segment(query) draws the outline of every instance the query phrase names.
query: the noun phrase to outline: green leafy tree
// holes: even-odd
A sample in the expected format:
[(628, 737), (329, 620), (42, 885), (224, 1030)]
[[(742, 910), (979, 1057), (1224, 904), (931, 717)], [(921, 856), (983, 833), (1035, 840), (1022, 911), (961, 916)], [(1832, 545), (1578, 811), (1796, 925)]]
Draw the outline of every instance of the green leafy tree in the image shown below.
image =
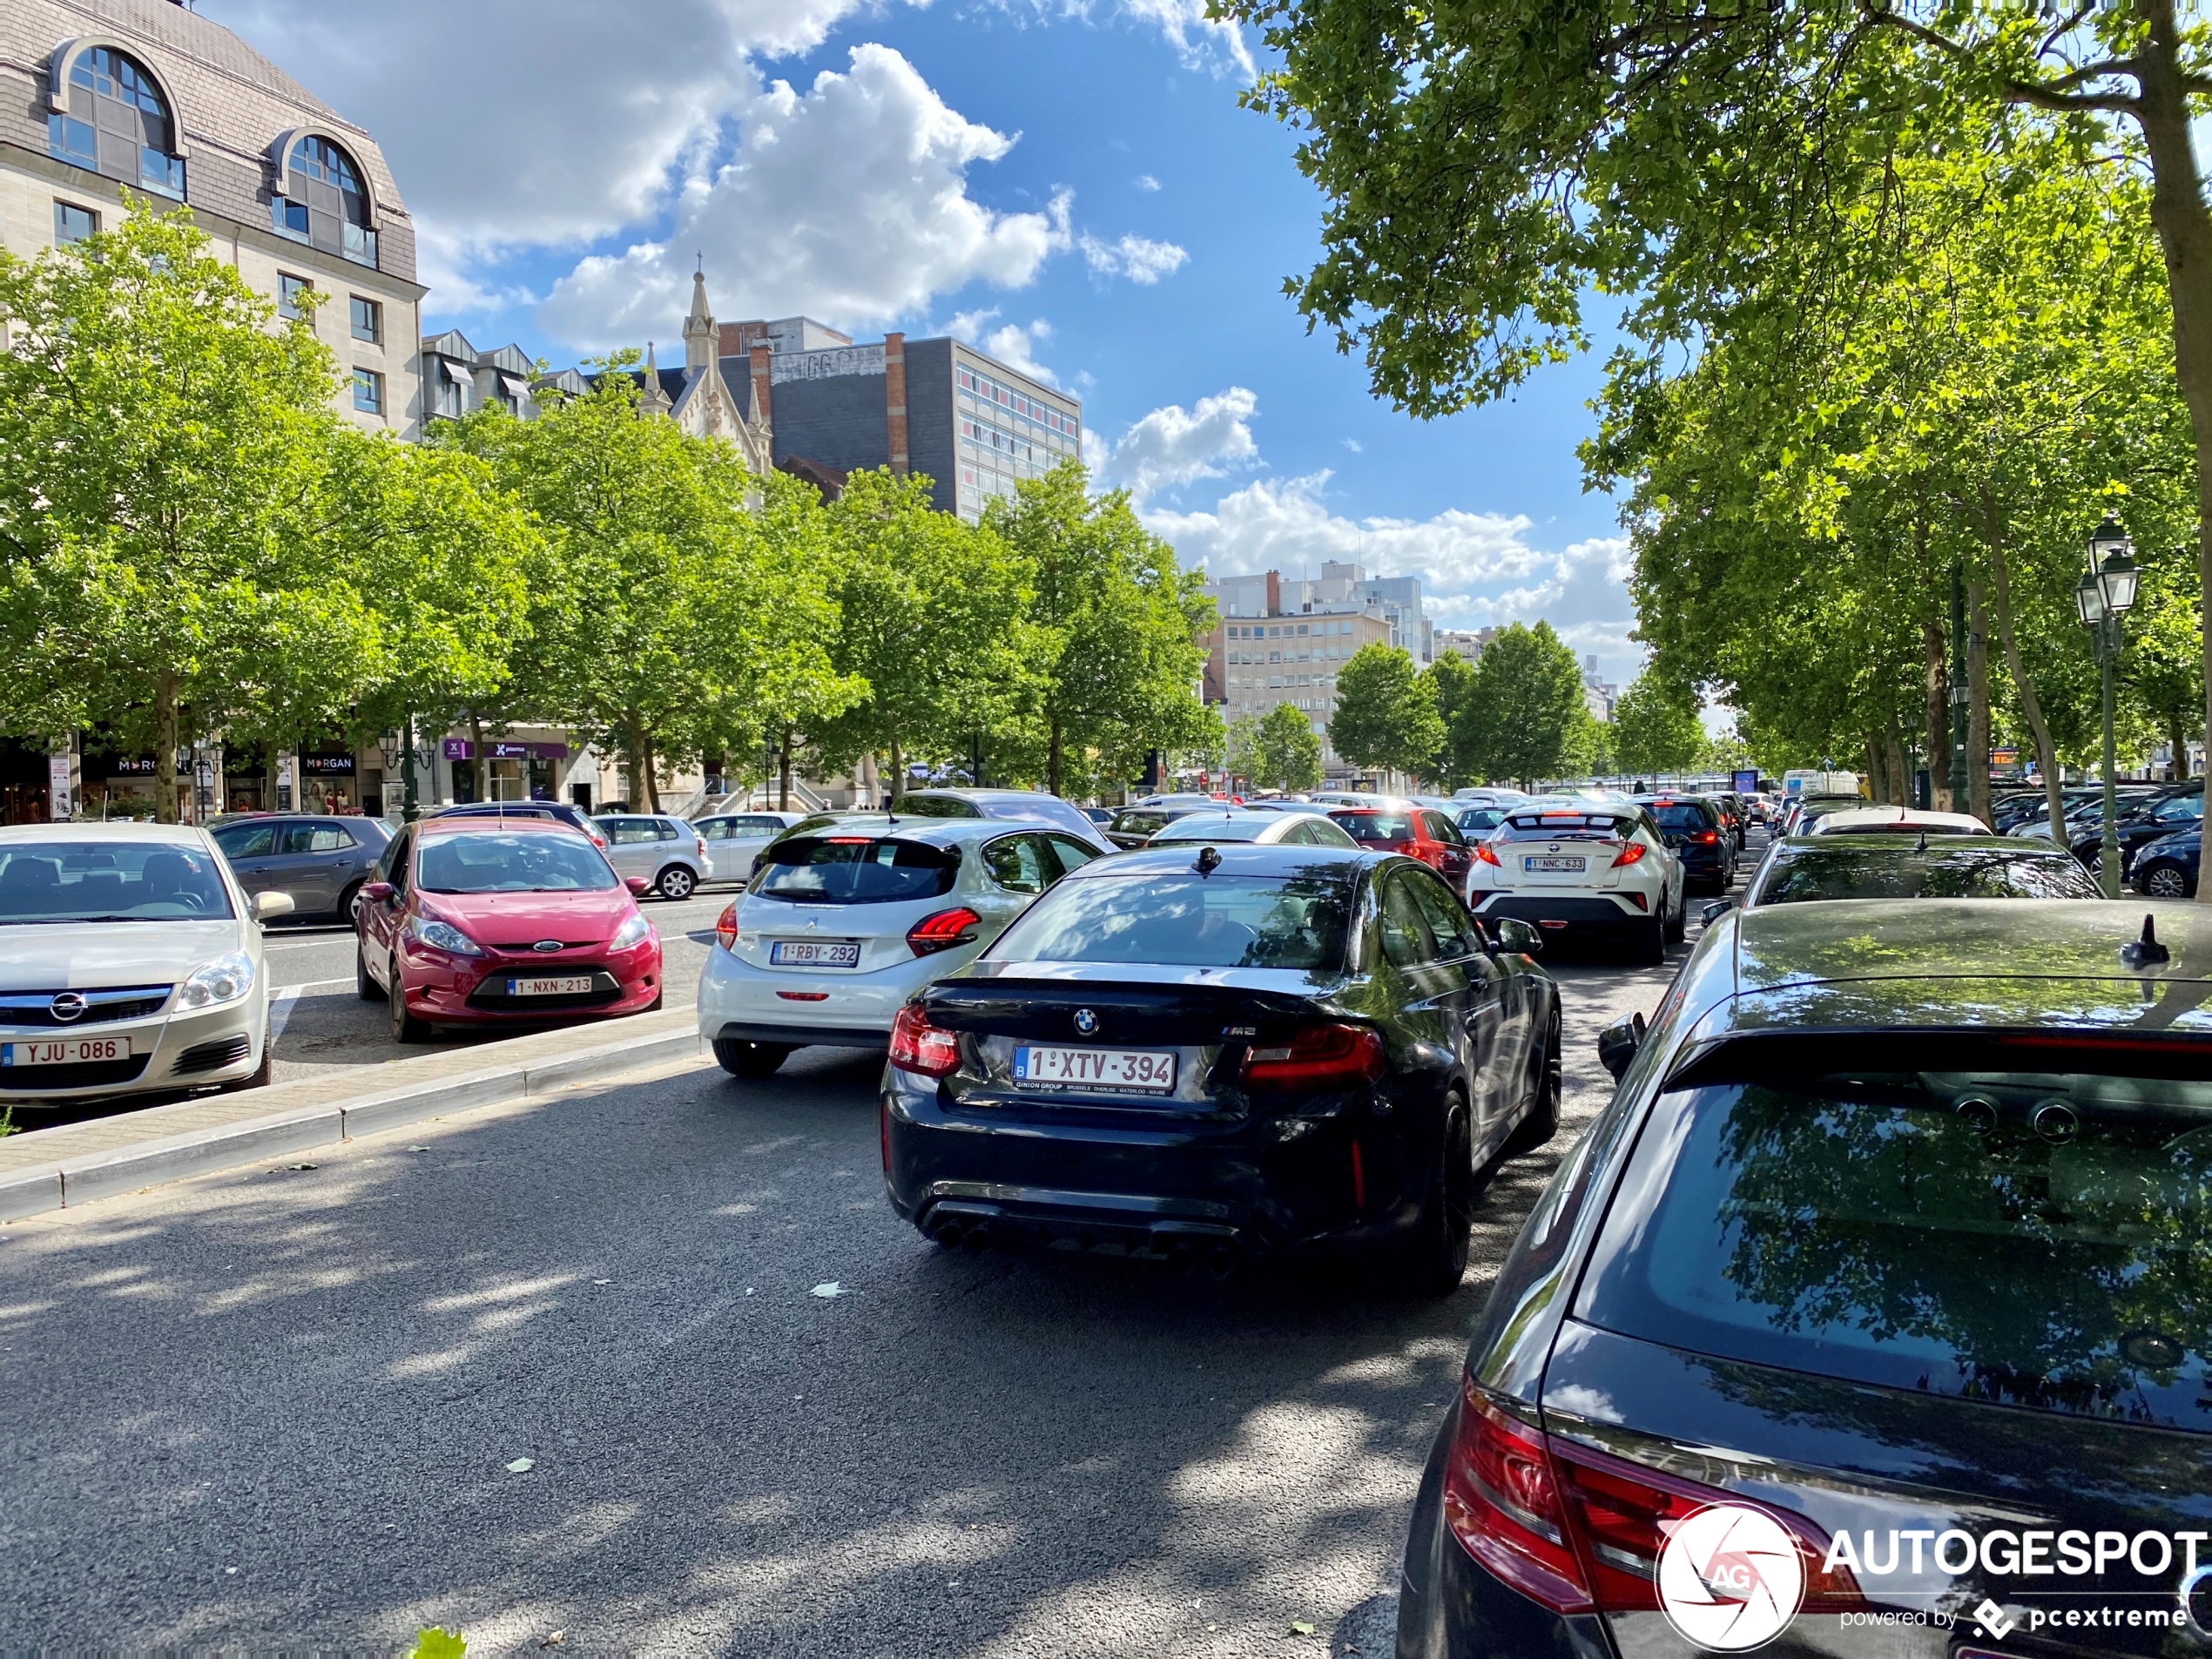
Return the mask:
[(1477, 682), (1477, 668), (1455, 652), (1446, 651), (1421, 673), (1441, 725), (1442, 734), (1435, 754), (1420, 769), (1442, 789), (1449, 791), (1481, 782), (1483, 777), (1474, 758), (1466, 748), (1465, 736), (1472, 728), (1469, 716)]
[(1302, 792), (1318, 787), (1323, 779), (1323, 744), (1305, 714), (1287, 702), (1276, 704), (1258, 723), (1252, 777), (1255, 782), (1286, 792)]
[(1683, 772), (1697, 766), (1708, 747), (1695, 692), (1666, 680), (1648, 666), (1615, 703), (1611, 737), (1614, 759), (1623, 772), (1634, 773)]
[(1566, 776), (1590, 750), (1589, 719), (1576, 657), (1544, 621), (1531, 627), (1517, 623), (1499, 632), (1486, 648), (1477, 666), (1473, 694), (1462, 713), (1463, 730), (1455, 740), (1485, 779), (1514, 780), (1525, 787), (1536, 780)]
[(326, 561), (316, 532), (337, 380), (331, 354), (315, 341), (308, 315), (287, 322), (213, 252), (185, 209), (161, 215), (135, 199), (114, 228), (24, 260), (0, 251), (0, 316), (7, 317), (10, 344), (0, 358), (0, 643), (9, 665), (0, 680), (0, 727), (41, 737), (102, 723), (157, 754), (157, 816), (176, 819), (178, 746), (260, 705), (287, 704), (301, 715), (338, 717), (377, 666), (380, 648), (361, 591)]
[(1252, 715), (1243, 715), (1228, 723), (1224, 734), (1225, 768), (1231, 777), (1256, 784), (1260, 777), (1259, 719)]
[(1338, 671), (1336, 711), (1328, 726), (1329, 740), (1339, 754), (1359, 767), (1409, 773), (1426, 772), (1444, 745), (1444, 728), (1435, 704), (1433, 685), (1416, 671), (1409, 651), (1376, 642), (1362, 646)]

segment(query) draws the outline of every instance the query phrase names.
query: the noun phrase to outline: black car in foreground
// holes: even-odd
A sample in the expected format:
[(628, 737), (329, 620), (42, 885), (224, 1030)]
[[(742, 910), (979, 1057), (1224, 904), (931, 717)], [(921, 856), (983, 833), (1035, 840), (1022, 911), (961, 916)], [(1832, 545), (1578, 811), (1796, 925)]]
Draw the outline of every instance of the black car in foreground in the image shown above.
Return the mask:
[(1714, 1651), (1871, 1659), (2072, 1659), (2212, 1652), (2212, 920), (2190, 905), (1925, 900), (1763, 907), (1725, 917), (1708, 931), (1650, 1020), (1610, 1028), (1600, 1043), (1618, 1092), (1560, 1167), (1495, 1280), (1420, 1489), (1405, 1565), (1398, 1640), (1399, 1659), (1637, 1659)]
[(1560, 1007), (1555, 985), (1531, 960), (1535, 930), (1507, 920), (1492, 940), (1436, 872), (1408, 857), (1345, 848), (1177, 844), (1094, 862), (1051, 888), (968, 968), (921, 991), (900, 1015), (881, 1088), (883, 1161), (895, 1211), (947, 1247), (1029, 1243), (1146, 1257), (1225, 1276), (1244, 1260), (1306, 1251), (1392, 1251), (1406, 1288), (1440, 1296), (1460, 1285), (1481, 1171), (1500, 1157), (1547, 1142), (1558, 1126)]
[(1791, 836), (1773, 841), (1746, 883), (1741, 901), (1745, 908), (1812, 901), (1929, 898), (2096, 899), (2101, 896), (2096, 880), (2065, 851), (2047, 842), (1993, 835), (1921, 836), (1912, 833)]

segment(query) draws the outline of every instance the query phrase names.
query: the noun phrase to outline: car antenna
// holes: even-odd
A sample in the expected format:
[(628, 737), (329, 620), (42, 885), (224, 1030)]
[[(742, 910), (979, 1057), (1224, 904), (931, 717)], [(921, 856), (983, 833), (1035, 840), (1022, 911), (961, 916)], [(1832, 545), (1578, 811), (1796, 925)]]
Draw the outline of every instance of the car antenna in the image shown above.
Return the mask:
[(1924, 828), (1921, 833), (1916, 850), (1916, 853), (1924, 854), (1928, 852), (1928, 832)]
[(2171, 952), (2156, 939), (2154, 915), (2146, 914), (2141, 937), (2122, 948), (2121, 954), (2123, 962), (2131, 967), (2141, 967), (2167, 962), (2171, 960)]
[(1217, 849), (1211, 845), (1201, 848), (1197, 858), (1196, 867), (1202, 875), (1209, 875), (1220, 866), (1222, 860)]

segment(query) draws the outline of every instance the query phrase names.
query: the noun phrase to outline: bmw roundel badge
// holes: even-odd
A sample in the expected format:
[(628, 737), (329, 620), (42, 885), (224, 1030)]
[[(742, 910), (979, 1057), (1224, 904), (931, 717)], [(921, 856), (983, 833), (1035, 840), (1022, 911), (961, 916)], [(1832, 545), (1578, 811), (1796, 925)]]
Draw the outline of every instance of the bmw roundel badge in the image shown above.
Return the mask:
[(1098, 1018), (1093, 1010), (1086, 1008), (1078, 1009), (1074, 1013), (1073, 1022), (1076, 1031), (1082, 1035), (1088, 1036), (1096, 1035), (1099, 1024)]

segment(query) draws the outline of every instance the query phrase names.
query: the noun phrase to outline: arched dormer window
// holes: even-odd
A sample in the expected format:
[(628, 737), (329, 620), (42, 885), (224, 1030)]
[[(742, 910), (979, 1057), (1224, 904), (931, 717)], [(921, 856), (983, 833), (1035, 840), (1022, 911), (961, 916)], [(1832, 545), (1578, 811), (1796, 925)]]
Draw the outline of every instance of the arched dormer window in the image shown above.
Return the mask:
[(361, 173), (350, 156), (333, 140), (312, 132), (295, 134), (283, 157), (277, 191), (272, 199), (272, 223), (277, 233), (372, 267), (377, 266), (377, 237)]
[(185, 197), (185, 165), (173, 111), (158, 84), (142, 64), (113, 47), (97, 45), (57, 53), (50, 120), (50, 152), (57, 159), (180, 201)]

